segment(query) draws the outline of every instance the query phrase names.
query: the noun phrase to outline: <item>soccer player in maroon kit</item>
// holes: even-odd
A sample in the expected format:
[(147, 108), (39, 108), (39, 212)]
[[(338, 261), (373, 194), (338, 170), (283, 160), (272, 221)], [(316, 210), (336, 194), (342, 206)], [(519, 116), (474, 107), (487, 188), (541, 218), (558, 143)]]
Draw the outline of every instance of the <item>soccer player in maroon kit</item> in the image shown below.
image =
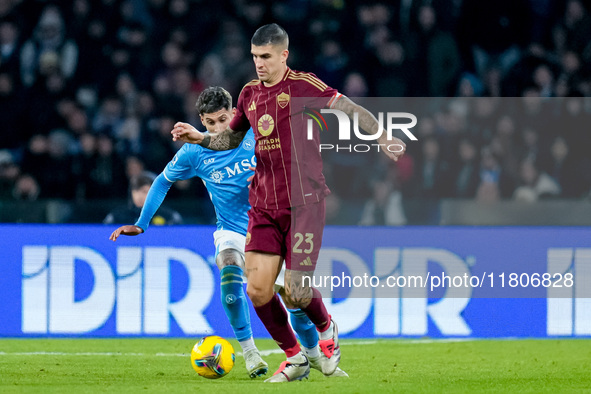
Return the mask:
[[(323, 356), (322, 372), (328, 375), (334, 372), (340, 360), (337, 325), (328, 314), (319, 291), (302, 279), (313, 275), (321, 245), (325, 218), (325, 196), (329, 194), (322, 171), (322, 162), (318, 146), (318, 132), (310, 142), (305, 138), (306, 130), (303, 126), (303, 108), (292, 108), (293, 98), (314, 98), (314, 106), (327, 107), (340, 110), (353, 119), (354, 112), (358, 114), (359, 126), (368, 133), (374, 134), (380, 131), (380, 125), (373, 115), (321, 81), (313, 74), (291, 70), (286, 63), (288, 56), (288, 34), (277, 24), (264, 25), (256, 31), (251, 40), (251, 52), (259, 79), (245, 85), (238, 99), (237, 112), (228, 129), (218, 134), (201, 133), (187, 123), (178, 122), (172, 131), (173, 139), (198, 144), (213, 150), (225, 150), (237, 147), (250, 127), (255, 131), (257, 165), (249, 197), (251, 206), (246, 243), (246, 258), (247, 292), (260, 319), (287, 357), (269, 382), (285, 382), (306, 378), (310, 370), (308, 360), (301, 350), (293, 331), (289, 326), (287, 313), (274, 290), (275, 280), (285, 259), (285, 291), (291, 307), (302, 309), (316, 326), (320, 339), (319, 343)], [(405, 145), (400, 139), (388, 140), (384, 132), (377, 142), (400, 147), (394, 151), (381, 150), (395, 161), (404, 153)]]

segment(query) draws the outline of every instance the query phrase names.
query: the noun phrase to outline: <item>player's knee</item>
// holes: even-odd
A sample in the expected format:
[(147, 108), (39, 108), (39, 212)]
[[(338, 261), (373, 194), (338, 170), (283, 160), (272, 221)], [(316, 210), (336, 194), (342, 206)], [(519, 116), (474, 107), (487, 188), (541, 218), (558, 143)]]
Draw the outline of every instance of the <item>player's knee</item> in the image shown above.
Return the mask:
[(218, 253), (216, 260), (217, 267), (221, 270), (227, 266), (237, 266), (242, 268), (244, 264), (243, 259), (240, 253), (233, 249), (227, 249)]
[(273, 296), (273, 288), (269, 289), (265, 287), (260, 286), (256, 286), (256, 285), (248, 281), (247, 288), (247, 294), (250, 299), (252, 303), (255, 307), (264, 305), (270, 301)]

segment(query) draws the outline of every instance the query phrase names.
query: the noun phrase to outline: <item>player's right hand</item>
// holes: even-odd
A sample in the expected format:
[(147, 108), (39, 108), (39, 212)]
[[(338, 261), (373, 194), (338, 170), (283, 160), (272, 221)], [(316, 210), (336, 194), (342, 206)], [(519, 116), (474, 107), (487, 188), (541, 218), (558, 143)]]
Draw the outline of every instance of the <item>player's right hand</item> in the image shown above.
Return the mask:
[(126, 226), (122, 226), (117, 229), (110, 235), (109, 239), (115, 242), (120, 235), (124, 235), (133, 236), (138, 235), (144, 232), (143, 229), (135, 225), (124, 225)]
[(200, 143), (204, 139), (204, 134), (195, 129), (194, 127), (187, 123), (181, 122), (177, 122), (174, 127), (171, 133), (173, 137), (173, 142), (179, 140), (184, 142), (196, 144)]
[[(251, 188), (251, 184), (254, 177), (254, 174), (247, 178), (248, 186), (249, 190)], [(256, 170), (256, 168), (252, 166), (249, 166), (249, 170), (254, 171)]]

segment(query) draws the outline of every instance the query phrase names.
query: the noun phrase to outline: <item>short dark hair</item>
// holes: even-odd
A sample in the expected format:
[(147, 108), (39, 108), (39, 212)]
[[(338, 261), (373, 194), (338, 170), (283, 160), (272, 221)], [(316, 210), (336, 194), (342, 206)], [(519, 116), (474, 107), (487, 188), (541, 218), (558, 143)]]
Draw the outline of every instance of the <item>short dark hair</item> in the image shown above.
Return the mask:
[(229, 92), (223, 88), (218, 86), (214, 86), (205, 89), (199, 96), (196, 105), (197, 110), (200, 115), (218, 112), (223, 109), (231, 110), (232, 106), (232, 98)]
[(157, 176), (153, 172), (145, 171), (133, 176), (130, 180), (130, 187), (131, 191), (135, 191), (140, 189), (146, 185), (151, 186)]
[(289, 38), (287, 33), (282, 27), (275, 23), (271, 23), (263, 26), (257, 29), (253, 36), (251, 40), (251, 44), (255, 46), (276, 45), (283, 45), (287, 48), (289, 44)]

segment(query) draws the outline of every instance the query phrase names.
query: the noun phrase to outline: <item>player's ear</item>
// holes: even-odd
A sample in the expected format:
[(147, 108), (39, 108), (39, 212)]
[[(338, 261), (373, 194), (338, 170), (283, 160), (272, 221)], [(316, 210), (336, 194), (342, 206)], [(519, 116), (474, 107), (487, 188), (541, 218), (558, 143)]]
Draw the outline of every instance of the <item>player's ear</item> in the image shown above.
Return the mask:
[(235, 107), (231, 109), (233, 110), (231, 112), (233, 117), (234, 115), (235, 117), (236, 111), (237, 111)]
[(284, 49), (281, 54), (281, 59), (282, 57), (283, 62), (286, 62), (288, 58), (289, 52), (289, 50), (288, 49)]

